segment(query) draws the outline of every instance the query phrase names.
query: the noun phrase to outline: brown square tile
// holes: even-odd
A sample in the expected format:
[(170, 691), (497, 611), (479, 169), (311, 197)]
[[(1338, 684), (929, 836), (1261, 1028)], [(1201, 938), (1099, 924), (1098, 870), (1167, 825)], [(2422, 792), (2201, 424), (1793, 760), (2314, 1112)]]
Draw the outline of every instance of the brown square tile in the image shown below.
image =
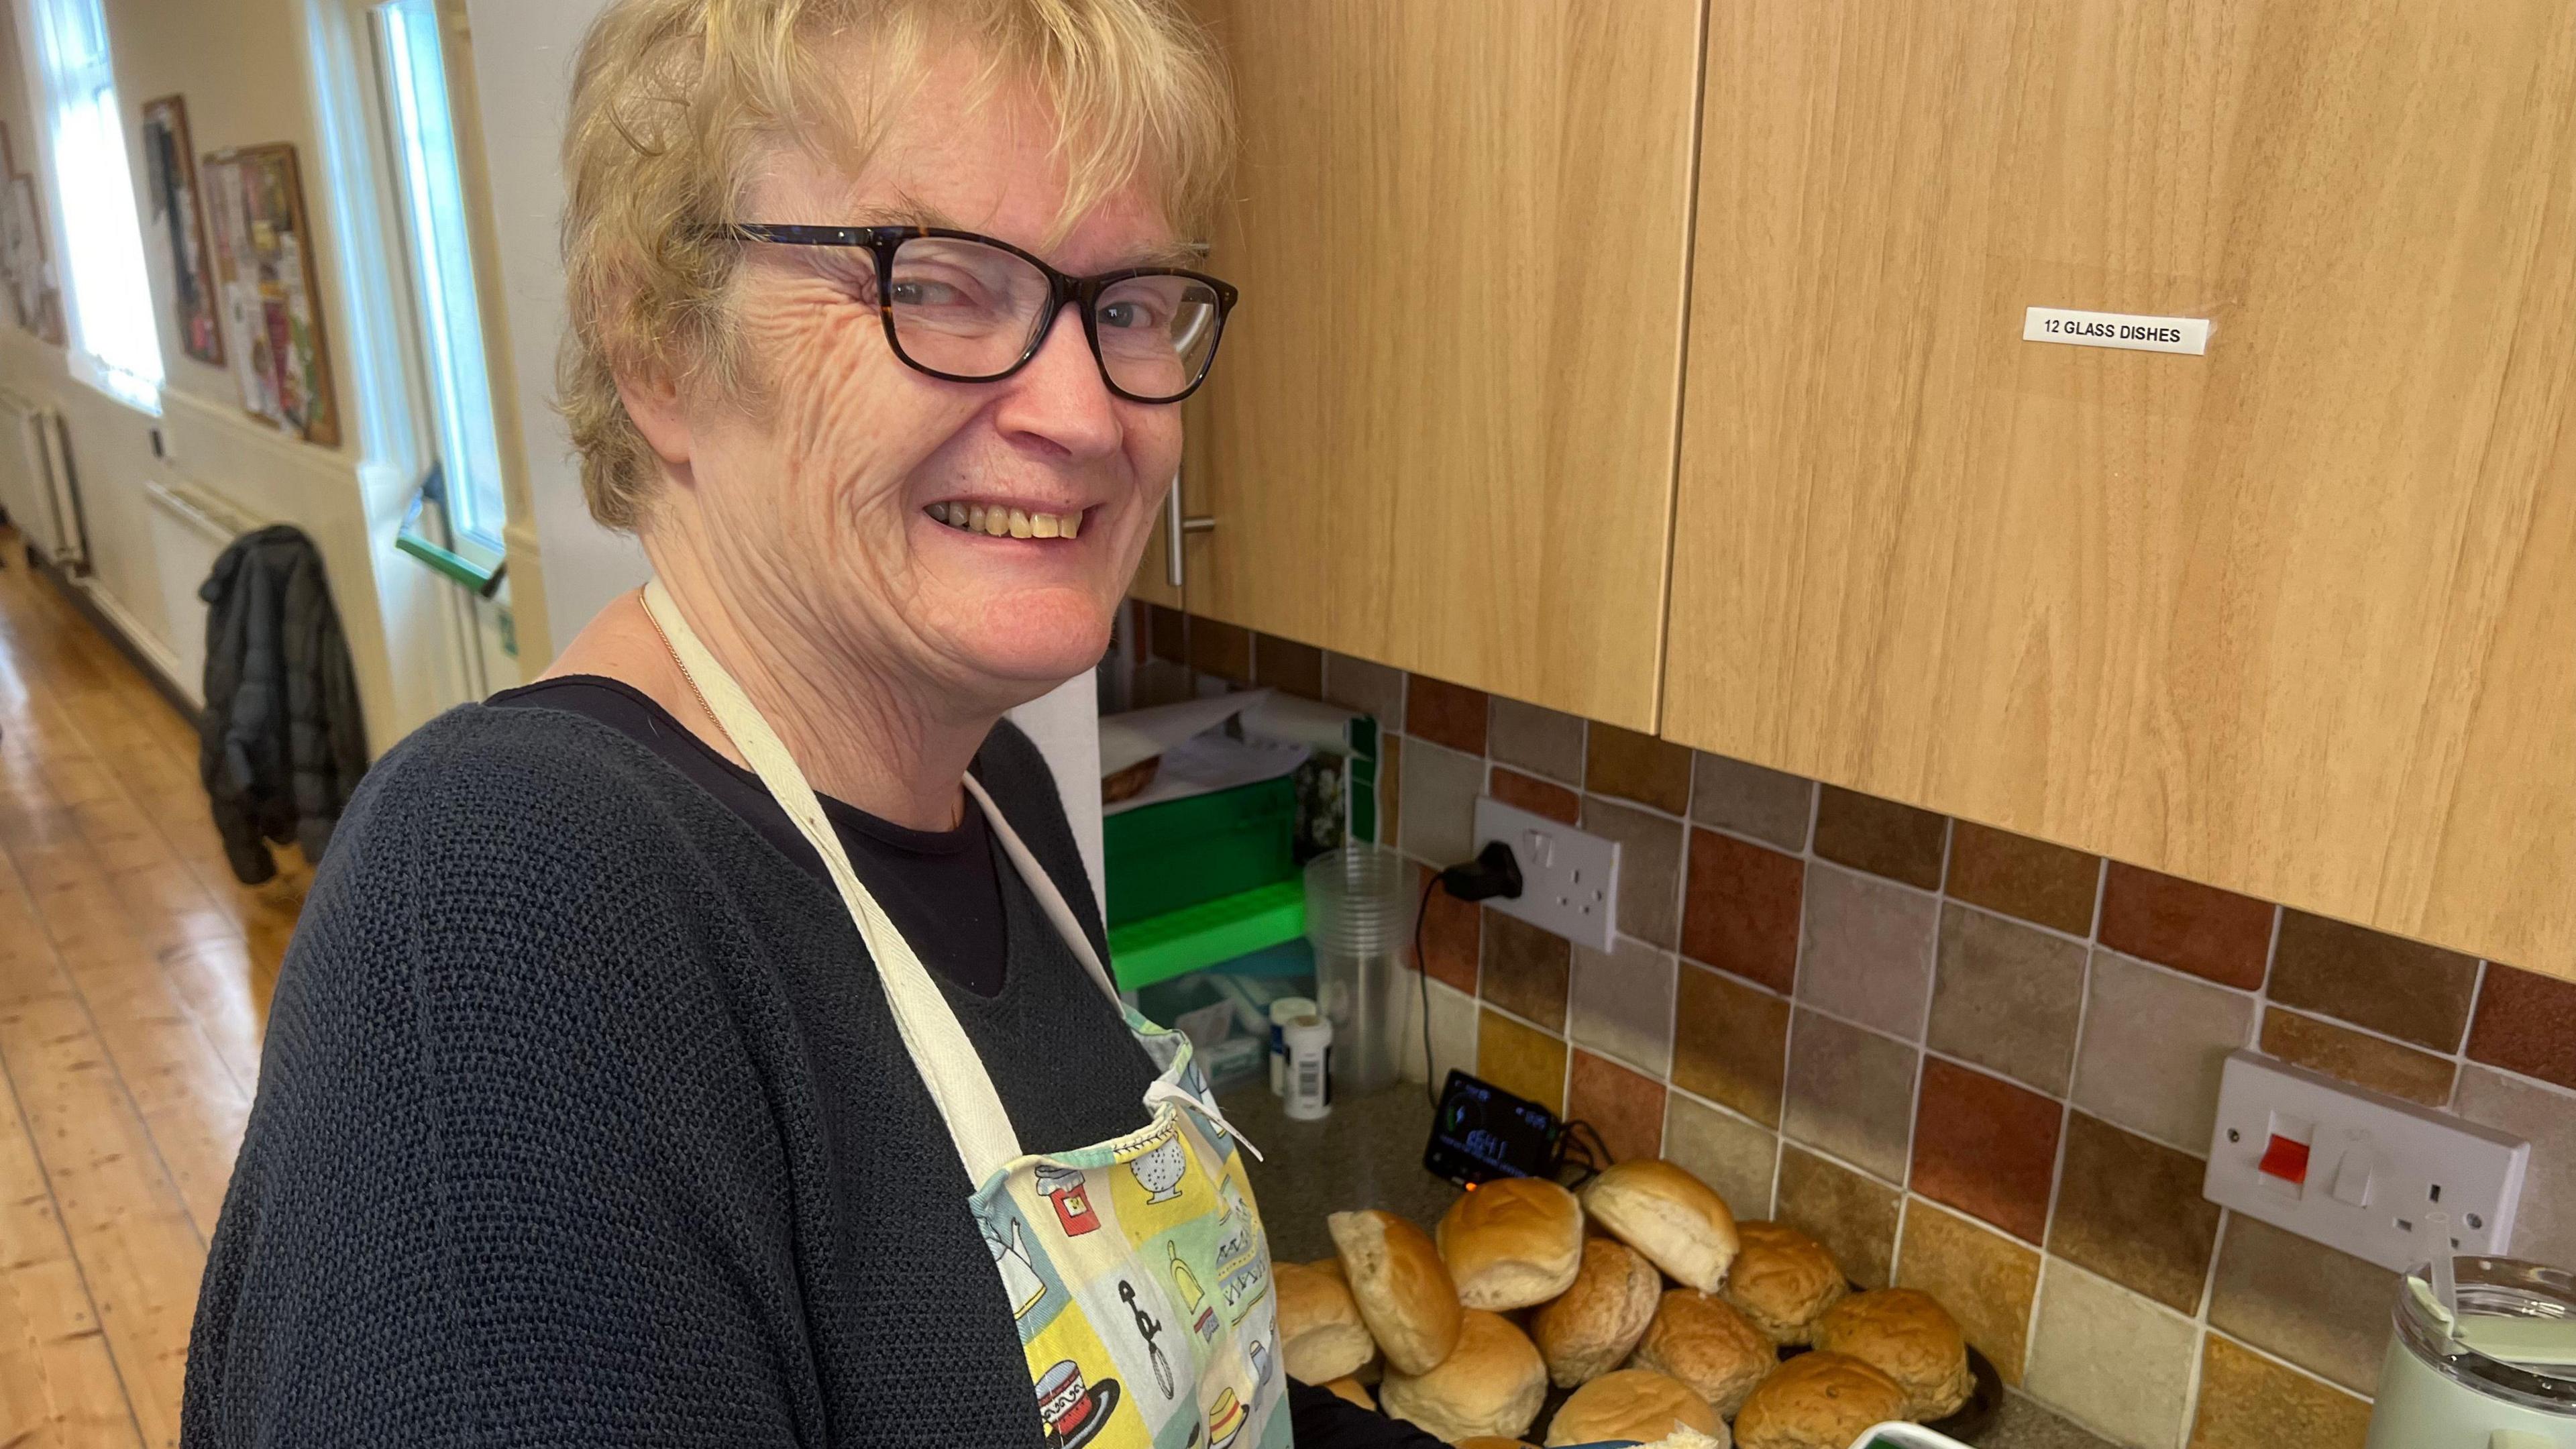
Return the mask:
[(1794, 1014), (1784, 1104), (1784, 1132), (1793, 1139), (1819, 1147), (1892, 1183), (1904, 1180), (1918, 1050), (1909, 1045), (1801, 1008)]
[(1667, 950), (1678, 947), (1680, 892), (1686, 826), (1599, 796), (1585, 797), (1581, 828), (1621, 844), (1616, 925), (1619, 931)]
[(2576, 984), (2494, 963), (2489, 964), (2480, 990), (2475, 1021), (2467, 1046), (2467, 1055), (2476, 1060), (2568, 1087), (2576, 1087)]
[(2197, 1411), (2189, 1449), (2364, 1449), (2371, 1409), (2369, 1402), (2327, 1386), (2213, 1333), (2206, 1336)]
[(2576, 1262), (2576, 1116), (2565, 1095), (2549, 1086), (2472, 1064), (2462, 1069), (2454, 1107), (2463, 1118), (2525, 1138), (2532, 1146), (2511, 1250), (2519, 1258), (2559, 1264)]
[(1584, 773), (1586, 722), (1580, 717), (1499, 696), (1492, 696), (1489, 713), (1489, 752), (1493, 759), (1551, 779), (1580, 785)]
[(2014, 1084), (1937, 1059), (1926, 1060), (1914, 1135), (1912, 1185), (1915, 1191), (1968, 1212), (2035, 1244), (2043, 1240), (2060, 1128), (2061, 1104)]
[(2189, 1316), (2197, 1313), (2222, 1211), (2202, 1196), (2205, 1161), (2078, 1112), (2068, 1118), (2063, 1170), (2047, 1243), (2048, 1251)]
[(1686, 747), (1613, 725), (1596, 722), (1589, 725), (1585, 787), (1589, 793), (1612, 795), (1642, 803), (1669, 814), (1681, 815), (1687, 807), (1691, 783), (1691, 751)]
[(1487, 793), (1500, 802), (1571, 825), (1579, 824), (1582, 799), (1572, 789), (1495, 764), (1490, 771)]
[(1597, 951), (1581, 945), (1574, 949), (1567, 1035), (1571, 1041), (1628, 1064), (1659, 1080), (1668, 1076), (1671, 1068), (1677, 965), (1674, 955), (1629, 938), (1616, 938), (1611, 951)]
[(1260, 632), (1254, 639), (1254, 658), (1256, 683), (1309, 699), (1321, 699), (1323, 692), (1323, 652), (1316, 647)]
[(2283, 911), (2267, 992), (2273, 1002), (2330, 1016), (2443, 1053), (2458, 1049), (2478, 982), (2475, 958), (2294, 910)]
[(1821, 1242), (1850, 1279), (1865, 1288), (1887, 1288), (1895, 1250), (1901, 1197), (1900, 1191), (1791, 1144), (1784, 1146), (1779, 1164), (1775, 1218)]
[(1940, 901), (1880, 878), (1820, 863), (1810, 868), (1805, 879), (1801, 954), (1795, 993), (1800, 1002), (1915, 1043), (1922, 1040), (1933, 975), (1933, 951)]
[[(1422, 930), (1424, 964), (1432, 978), (1471, 995), (1476, 994), (1481, 950), (1481, 908), (1477, 903), (1459, 901), (1444, 891), (1432, 891), (1423, 907)], [(1415, 889), (1421, 891), (1420, 877), (1428, 877), (1428, 868), (1421, 868)]]
[(1156, 604), (1147, 604), (1148, 620), (1146, 643), (1151, 657), (1178, 663), (1187, 663), (1187, 616), (1181, 611)]
[(1691, 817), (1697, 823), (1714, 826), (1759, 839), (1794, 853), (1803, 850), (1807, 843), (1817, 786), (1811, 780), (1719, 755), (1700, 752), (1694, 758)]
[(2104, 946), (2248, 991), (2262, 986), (2275, 906), (2251, 898), (2113, 861), (2108, 868), (2098, 937)]
[(2179, 1148), (2205, 1150), (2213, 1123), (2226, 1055), (2248, 1044), (2256, 1004), (2250, 996), (2097, 948), (2090, 958), (2088, 997), (2071, 1096), (2075, 1106)]
[(1822, 788), (1815, 825), (1814, 848), (1818, 856), (1928, 890), (1940, 886), (1947, 819), (1943, 816), (1903, 804), (1827, 785)]
[(1249, 685), (1253, 678), (1252, 635), (1246, 628), (1200, 616), (1192, 616), (1188, 630), (1189, 664), (1201, 673), (1216, 675), (1236, 685)]
[(1567, 1065), (1566, 1042), (1487, 1008), (1479, 1011), (1476, 1075), (1509, 1092), (1545, 1106), (1562, 1116), (1564, 1112), (1564, 1084)]
[(2362, 1086), (2438, 1108), (2449, 1103), (2456, 1069), (2453, 1061), (2347, 1028), (2332, 1022), (2273, 1007), (2265, 1011), (2259, 1044), (2263, 1052)]
[(1138, 662), (1134, 678), (1130, 707), (1140, 709), (1182, 702), (1196, 697), (1195, 676), (1185, 664), (1165, 659), (1148, 659)]
[(1325, 670), (1325, 699), (1329, 703), (1370, 715), (1386, 731), (1401, 731), (1404, 727), (1405, 673), (1389, 666), (1338, 653), (1327, 652)]
[(2215, 1328), (2363, 1394), (2374, 1394), (2391, 1329), (2389, 1308), (2401, 1287), (2397, 1273), (2239, 1213), (2230, 1214), (2213, 1281), (2209, 1321)]
[(1774, 1127), (1779, 1125), (1791, 1006), (1788, 1001), (1707, 969), (1686, 963), (1680, 967), (1672, 1072), (1673, 1084)]
[(1487, 746), (1487, 698), (1486, 693), (1418, 674), (1409, 675), (1405, 707), (1406, 733), (1481, 757)]
[(1666, 1091), (1663, 1084), (1599, 1055), (1578, 1049), (1573, 1052), (1569, 1076), (1567, 1118), (1591, 1124), (1598, 1132), (1613, 1161), (1661, 1155)]
[(1931, 1294), (1957, 1321), (1970, 1344), (1985, 1354), (2005, 1382), (2019, 1385), (2025, 1373), (2025, 1353), (2040, 1271), (2039, 1252), (1917, 1197), (1907, 1206), (1896, 1270), (1897, 1284)]
[(1754, 980), (1785, 994), (1793, 989), (1800, 932), (1805, 861), (1703, 829), (1691, 831), (1682, 949), (1691, 958)]
[(1953, 827), (1946, 881), (1948, 895), (2015, 917), (2083, 937), (2091, 932), (2101, 865), (2099, 857), (1962, 820)]
[(2069, 1083), (2082, 1005), (2087, 954), (2084, 946), (1999, 915), (1944, 903), (1928, 1032), (1930, 1047), (2005, 1074), (2051, 1095), (2063, 1095)]
[(1663, 1137), (1664, 1157), (1695, 1175), (1719, 1193), (1739, 1222), (1770, 1217), (1780, 1144), (1776, 1131), (1701, 1103), (1678, 1092), (1667, 1093), (1667, 1113)]
[(1565, 1026), (1572, 946), (1567, 940), (1512, 916), (1482, 908), (1481, 995), (1484, 1000), (1560, 1034)]

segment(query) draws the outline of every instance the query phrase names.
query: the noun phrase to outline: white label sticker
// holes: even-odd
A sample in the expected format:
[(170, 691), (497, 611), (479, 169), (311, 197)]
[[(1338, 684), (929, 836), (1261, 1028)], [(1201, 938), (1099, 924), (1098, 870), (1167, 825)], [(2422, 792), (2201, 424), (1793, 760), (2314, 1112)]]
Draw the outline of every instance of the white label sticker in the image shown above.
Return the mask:
[(2210, 327), (2209, 319), (2111, 313), (2030, 306), (2026, 314), (2024, 339), (2028, 341), (2197, 355), (2205, 354)]

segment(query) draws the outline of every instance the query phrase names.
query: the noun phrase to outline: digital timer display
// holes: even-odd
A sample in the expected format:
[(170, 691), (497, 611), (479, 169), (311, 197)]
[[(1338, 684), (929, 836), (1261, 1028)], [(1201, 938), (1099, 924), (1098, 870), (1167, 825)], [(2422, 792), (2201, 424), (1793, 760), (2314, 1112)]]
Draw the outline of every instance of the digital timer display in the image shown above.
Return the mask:
[(1449, 1072), (1423, 1160), (1428, 1171), (1463, 1185), (1504, 1177), (1549, 1175), (1555, 1167), (1557, 1122), (1554, 1112), (1457, 1069)]

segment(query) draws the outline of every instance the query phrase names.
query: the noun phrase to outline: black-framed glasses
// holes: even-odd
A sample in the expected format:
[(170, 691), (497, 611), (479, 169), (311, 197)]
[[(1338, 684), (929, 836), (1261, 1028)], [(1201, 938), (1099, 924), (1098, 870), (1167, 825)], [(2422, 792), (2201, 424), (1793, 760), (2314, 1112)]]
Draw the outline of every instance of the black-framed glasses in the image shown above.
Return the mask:
[(1109, 391), (1132, 402), (1173, 403), (1188, 397), (1206, 377), (1237, 290), (1215, 277), (1176, 268), (1139, 266), (1081, 278), (1066, 274), (1007, 242), (970, 232), (931, 227), (738, 224), (727, 229), (738, 238), (778, 244), (863, 249), (874, 257), (876, 302), (890, 347), (911, 368), (945, 380), (982, 383), (1008, 378), (1038, 353), (1068, 302), (1079, 304), (1085, 334)]

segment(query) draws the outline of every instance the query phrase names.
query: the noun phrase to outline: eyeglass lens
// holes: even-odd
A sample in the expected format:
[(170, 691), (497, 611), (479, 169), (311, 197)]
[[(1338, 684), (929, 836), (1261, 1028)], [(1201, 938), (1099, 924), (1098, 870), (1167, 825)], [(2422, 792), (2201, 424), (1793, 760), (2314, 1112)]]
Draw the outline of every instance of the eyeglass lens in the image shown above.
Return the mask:
[[(893, 256), (888, 299), (897, 346), (916, 365), (970, 380), (1009, 373), (1048, 321), (1049, 279), (1024, 259), (984, 243), (931, 236), (904, 240)], [(1219, 302), (1207, 284), (1185, 276), (1150, 275), (1124, 279), (1101, 289), (1094, 307), (1099, 362), (1111, 383), (1130, 396), (1151, 401), (1188, 393), (1202, 375), (1215, 348)]]

